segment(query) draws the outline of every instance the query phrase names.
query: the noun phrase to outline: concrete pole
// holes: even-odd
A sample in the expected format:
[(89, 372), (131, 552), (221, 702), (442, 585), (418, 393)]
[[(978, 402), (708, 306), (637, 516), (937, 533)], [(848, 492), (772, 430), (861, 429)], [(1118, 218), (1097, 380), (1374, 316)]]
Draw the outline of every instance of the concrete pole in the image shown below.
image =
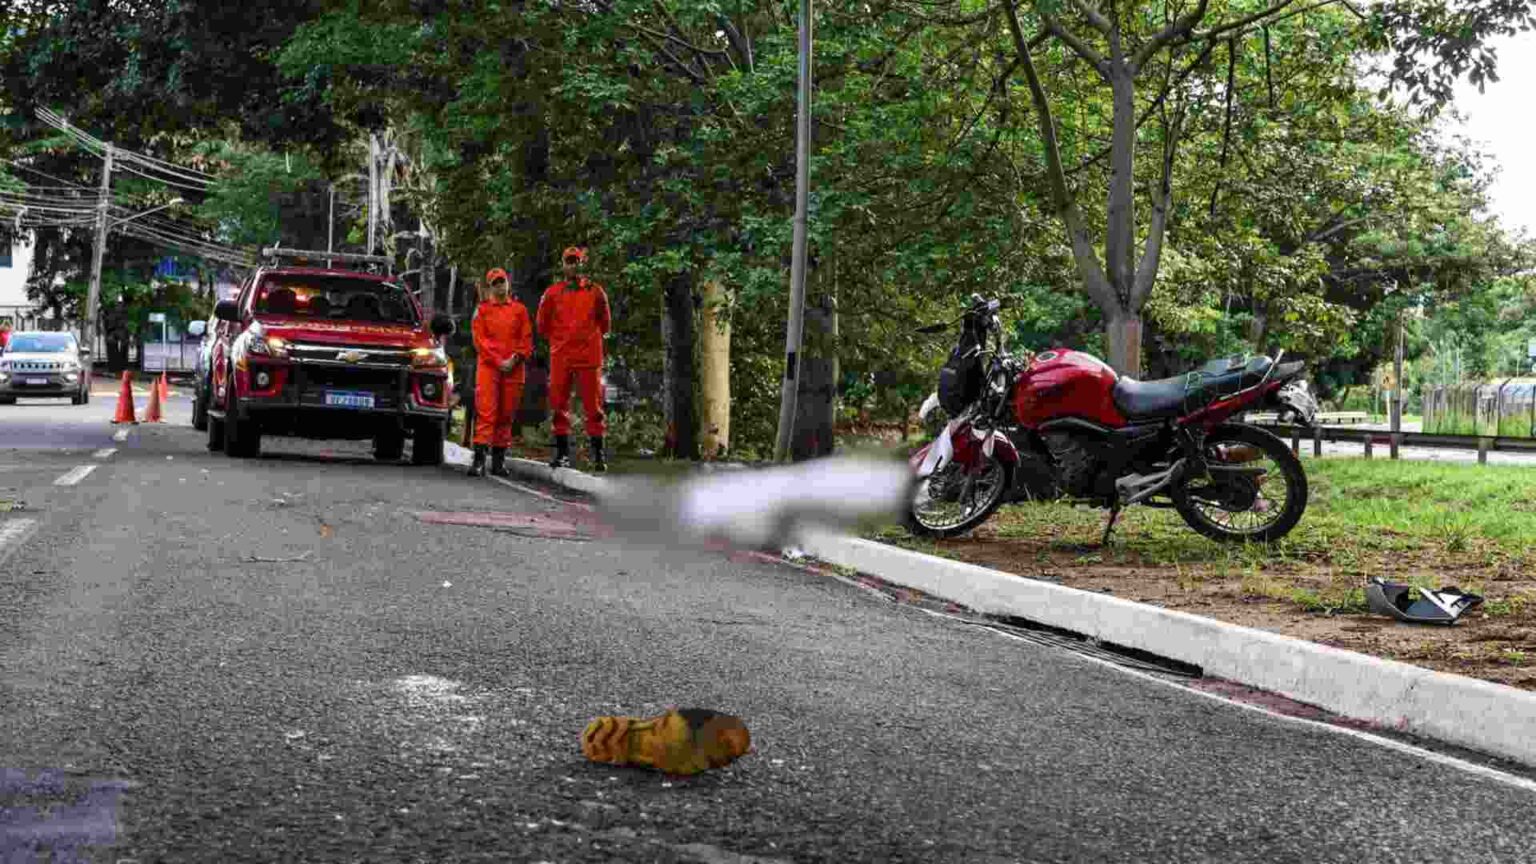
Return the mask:
[(796, 416), (798, 382), (804, 318), (808, 213), (810, 132), (811, 128), (812, 22), (811, 0), (800, 0), (798, 113), (797, 122), (796, 210), (793, 234), (791, 287), (786, 338), (786, 362), (781, 387), (781, 407), (774, 456), (776, 462), (783, 462), (789, 454)]
[(1403, 378), (1404, 372), (1404, 326), (1400, 312), (1397, 319), (1397, 334), (1394, 365), (1395, 390), (1393, 403), (1391, 407), (1391, 432), (1395, 434), (1401, 433), (1402, 417), (1403, 408), (1405, 403), (1406, 383)]
[(98, 208), (98, 216), (91, 271), (85, 315), (82, 325), (83, 346), (92, 352), (91, 363), (95, 361), (97, 326), (99, 315), (102, 274), (106, 242), (109, 226), (108, 222), (111, 193), (111, 176), (113, 169), (113, 144), (107, 143), (105, 150), (105, 157)]

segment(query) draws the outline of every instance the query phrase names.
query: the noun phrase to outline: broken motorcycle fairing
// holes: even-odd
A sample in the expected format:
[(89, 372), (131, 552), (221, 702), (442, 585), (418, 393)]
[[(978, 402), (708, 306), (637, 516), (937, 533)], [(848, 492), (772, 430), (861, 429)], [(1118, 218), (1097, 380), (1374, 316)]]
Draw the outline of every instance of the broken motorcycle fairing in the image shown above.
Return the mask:
[[(1365, 590), (1368, 606), (1371, 610), (1410, 623), (1454, 624), (1465, 612), (1484, 602), (1481, 596), (1464, 592), (1454, 586), (1434, 590), (1414, 588), (1407, 584), (1386, 582), (1377, 577), (1372, 577)], [(1419, 597), (1412, 596), (1416, 590)]]

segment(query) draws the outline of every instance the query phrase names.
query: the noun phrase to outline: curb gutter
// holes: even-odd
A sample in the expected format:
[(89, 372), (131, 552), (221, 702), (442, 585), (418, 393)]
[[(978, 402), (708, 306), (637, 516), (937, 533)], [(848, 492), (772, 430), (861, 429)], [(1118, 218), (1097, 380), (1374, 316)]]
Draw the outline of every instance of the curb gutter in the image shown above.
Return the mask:
[[(830, 564), (851, 568), (991, 615), (1012, 616), (1200, 667), (1204, 674), (1283, 695), (1348, 718), (1536, 766), (1536, 693), (1470, 678), (1443, 673), (1186, 613), (1023, 577), (837, 533), (819, 530), (802, 532), (797, 541), (805, 553)], [(612, 491), (608, 481), (571, 469), (555, 469), (529, 460), (511, 459), (506, 464), (516, 474), (601, 498)], [(449, 443), (448, 461), (468, 465), (470, 452)]]

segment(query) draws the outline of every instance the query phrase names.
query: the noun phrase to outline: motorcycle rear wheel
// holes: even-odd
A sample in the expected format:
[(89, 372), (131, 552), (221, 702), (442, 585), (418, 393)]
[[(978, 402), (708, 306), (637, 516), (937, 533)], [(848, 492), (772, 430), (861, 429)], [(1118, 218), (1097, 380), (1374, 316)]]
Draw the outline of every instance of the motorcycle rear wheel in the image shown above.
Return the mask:
[[(1268, 431), (1247, 425), (1233, 424), (1219, 427), (1207, 436), (1204, 447), (1207, 460), (1213, 465), (1234, 464), (1262, 467), (1265, 473), (1255, 482), (1233, 480), (1217, 484), (1203, 478), (1187, 478), (1171, 494), (1176, 508), (1186, 523), (1195, 531), (1218, 542), (1274, 542), (1286, 536), (1300, 520), (1307, 505), (1309, 493), (1306, 475), (1300, 461), (1283, 441)], [(1282, 488), (1284, 497), (1278, 499), (1277, 491)], [(1223, 454), (1240, 454), (1223, 458)]]
[(968, 500), (944, 501), (943, 488), (945, 484), (962, 483), (968, 478), (962, 467), (952, 462), (933, 475), (918, 482), (906, 514), (906, 528), (916, 536), (931, 538), (952, 538), (969, 532), (987, 520), (1007, 498), (1014, 481), (1014, 467), (993, 456), (983, 456), (985, 464), (973, 478), (975, 482), (967, 497), (962, 489), (961, 497)]

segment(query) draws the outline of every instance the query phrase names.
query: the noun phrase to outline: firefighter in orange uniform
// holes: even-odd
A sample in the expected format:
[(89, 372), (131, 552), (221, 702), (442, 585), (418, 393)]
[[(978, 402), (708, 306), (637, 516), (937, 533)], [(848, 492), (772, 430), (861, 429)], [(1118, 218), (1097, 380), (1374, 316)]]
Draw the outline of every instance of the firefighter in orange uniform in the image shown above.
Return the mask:
[(586, 250), (570, 246), (562, 255), (564, 279), (548, 288), (541, 299), (537, 313), (537, 329), (550, 344), (549, 400), (556, 449), (551, 467), (569, 467), (570, 398), (573, 385), (581, 400), (591, 446), (593, 470), (599, 473), (606, 471), (604, 446), (605, 418), (602, 378), (604, 336), (610, 331), (610, 308), (604, 288), (579, 273), (586, 260)]
[(487, 274), (487, 294), (478, 307), (472, 323), (473, 342), (478, 358), (476, 374), (475, 401), (476, 415), (473, 462), (469, 472), (470, 477), (484, 476), (487, 451), (493, 456), (490, 471), (493, 476), (506, 477), (511, 475), (505, 467), (505, 453), (512, 441), (512, 422), (521, 399), (526, 375), (524, 362), (533, 352), (533, 331), (527, 310), (521, 302), (508, 296), (509, 282), (506, 272), (498, 267)]

